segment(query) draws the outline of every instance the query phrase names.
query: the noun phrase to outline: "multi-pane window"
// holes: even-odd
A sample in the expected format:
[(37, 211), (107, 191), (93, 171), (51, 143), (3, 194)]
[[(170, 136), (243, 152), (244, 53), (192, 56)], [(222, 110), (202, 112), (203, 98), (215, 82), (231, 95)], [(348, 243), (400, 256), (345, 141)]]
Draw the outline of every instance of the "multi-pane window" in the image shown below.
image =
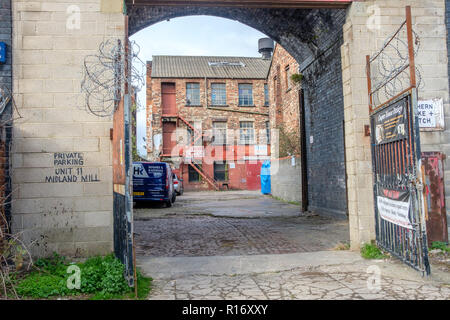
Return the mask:
[(238, 89), (239, 87), (239, 106), (253, 106), (253, 89), (252, 84), (239, 84)]
[(187, 83), (186, 86), (186, 105), (199, 106), (200, 104), (200, 84), (198, 83)]
[(227, 181), (228, 179), (228, 166), (226, 162), (214, 162), (214, 179), (217, 181)]
[(240, 122), (240, 144), (254, 144), (254, 125), (252, 121), (244, 121)]
[(212, 105), (221, 106), (225, 105), (227, 104), (226, 97), (226, 84), (224, 83), (212, 83), (211, 86), (211, 97)]
[[(189, 181), (190, 182), (199, 182), (201, 181), (201, 177), (199, 173), (190, 165), (188, 165)], [(201, 170), (201, 165), (197, 164), (193, 164), (200, 170)]]
[(217, 122), (213, 122), (213, 130), (214, 142), (212, 142), (216, 145), (224, 145), (226, 144), (227, 130), (227, 123), (223, 121), (215, 121)]
[(264, 84), (264, 106), (269, 106), (269, 95), (268, 84)]
[(270, 126), (270, 122), (268, 121), (265, 122), (266, 126), (266, 138), (267, 144), (270, 144), (271, 133)]

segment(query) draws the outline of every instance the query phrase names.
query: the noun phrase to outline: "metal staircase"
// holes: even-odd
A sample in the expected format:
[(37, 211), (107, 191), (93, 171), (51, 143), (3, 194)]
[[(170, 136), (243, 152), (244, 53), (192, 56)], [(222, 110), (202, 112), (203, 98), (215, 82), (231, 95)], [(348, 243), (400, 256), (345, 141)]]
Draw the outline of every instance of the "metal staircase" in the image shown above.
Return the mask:
[[(212, 177), (206, 173), (203, 169), (199, 167), (199, 163), (197, 163), (193, 158), (186, 164), (189, 164), (205, 181), (217, 191), (221, 191), (220, 190), (221, 185)], [(175, 115), (170, 115), (169, 117), (177, 117), (177, 128), (181, 122), (183, 123), (193, 131), (194, 137), (190, 143), (189, 147), (194, 147), (198, 141), (205, 137), (206, 135), (199, 131), (193, 126), (183, 117), (179, 114)], [(185, 163), (184, 160), (181, 163), (181, 165)]]

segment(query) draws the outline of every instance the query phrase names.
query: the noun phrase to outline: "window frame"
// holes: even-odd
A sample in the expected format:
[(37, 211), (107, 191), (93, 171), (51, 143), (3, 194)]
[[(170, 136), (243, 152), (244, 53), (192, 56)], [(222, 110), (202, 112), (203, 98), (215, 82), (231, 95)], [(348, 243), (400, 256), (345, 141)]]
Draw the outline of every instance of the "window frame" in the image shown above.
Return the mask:
[[(211, 105), (214, 106), (227, 106), (227, 92), (226, 83), (220, 82), (214, 82), (216, 83), (211, 83)], [(219, 85), (223, 87), (223, 92), (220, 93), (221, 95), (220, 99), (221, 98), (219, 102), (224, 102), (222, 103), (217, 103), (218, 101), (214, 99), (214, 87)], [(215, 95), (216, 97), (218, 96), (216, 95)], [(221, 90), (222, 90), (222, 89), (218, 89)]]
[(290, 72), (290, 65), (286, 65), (285, 68), (285, 78), (286, 76), (285, 81), (286, 91), (288, 91), (290, 90), (292, 86), (291, 87)]
[[(186, 106), (201, 106), (201, 100), (200, 83), (198, 82), (186, 82)], [(198, 101), (193, 101), (196, 103), (191, 103), (191, 100), (188, 98), (190, 94), (191, 90), (198, 90)], [(196, 85), (199, 87), (197, 88), (189, 88), (190, 85)]]
[[(253, 87), (253, 84), (251, 83), (239, 83), (238, 86), (238, 106), (241, 107), (254, 107)], [(247, 104), (240, 103), (244, 100), (243, 92), (241, 91), (245, 90), (240, 88), (244, 86), (249, 86), (251, 90), (251, 95), (246, 95), (245, 99), (249, 101), (248, 102)]]
[[(244, 145), (254, 145), (255, 143), (255, 128), (254, 121), (240, 121), (239, 124), (239, 144)], [(246, 129), (248, 130), (251, 129), (251, 134), (249, 134), (249, 137), (252, 139), (244, 139), (243, 141), (243, 130), (245, 130)], [(246, 128), (242, 126), (242, 124), (251, 124), (251, 128), (249, 127)]]
[[(227, 145), (227, 137), (228, 125), (227, 121), (213, 121), (212, 125), (214, 141), (213, 140), (213, 145)], [(218, 132), (219, 131), (224, 131), (221, 135), (223, 139), (219, 142), (216, 141), (216, 132)], [(220, 124), (218, 123), (225, 124), (225, 127), (223, 128), (217, 128), (216, 129), (215, 124)]]
[(264, 86), (264, 105), (265, 107), (269, 107), (270, 105), (270, 101), (269, 88), (268, 83), (265, 83)]
[[(213, 166), (213, 176), (215, 180), (221, 182), (225, 182), (229, 181), (229, 169), (227, 161), (214, 161)], [(223, 176), (224, 176), (223, 180), (221, 179), (217, 179), (216, 171), (217, 172), (222, 173), (223, 171)], [(217, 165), (224, 165), (223, 170), (218, 171), (216, 168)]]
[[(200, 174), (190, 165), (188, 165), (188, 182), (191, 183), (198, 183), (202, 182), (202, 178)], [(191, 180), (191, 173), (194, 174), (196, 174), (198, 176), (198, 180)], [(202, 170), (202, 165), (200, 164), (193, 164), (200, 170)]]

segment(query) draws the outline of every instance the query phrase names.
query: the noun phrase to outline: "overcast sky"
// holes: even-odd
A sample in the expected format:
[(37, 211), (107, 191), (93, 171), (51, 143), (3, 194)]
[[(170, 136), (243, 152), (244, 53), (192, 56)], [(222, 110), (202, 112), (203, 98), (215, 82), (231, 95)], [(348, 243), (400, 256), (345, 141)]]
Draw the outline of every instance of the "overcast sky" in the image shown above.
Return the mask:
[[(221, 18), (206, 16), (190, 16), (188, 17), (176, 18), (153, 25), (137, 33), (130, 38), (140, 46), (140, 59), (145, 62), (151, 61), (153, 55), (192, 55), (227, 56), (238, 56), (259, 57), (258, 48), (258, 39), (266, 36), (254, 29), (235, 21)], [(137, 120), (137, 140), (139, 153), (145, 156), (145, 143), (142, 138), (145, 137), (146, 124), (145, 119), (145, 91), (144, 89), (138, 94), (138, 98), (143, 108), (138, 111)]]

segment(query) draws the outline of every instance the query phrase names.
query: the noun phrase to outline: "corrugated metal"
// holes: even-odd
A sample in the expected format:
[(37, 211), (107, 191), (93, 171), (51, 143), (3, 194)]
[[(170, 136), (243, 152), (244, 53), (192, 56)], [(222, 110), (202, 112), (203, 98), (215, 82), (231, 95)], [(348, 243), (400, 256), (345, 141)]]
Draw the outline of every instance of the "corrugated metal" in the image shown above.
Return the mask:
[[(239, 79), (266, 79), (270, 68), (271, 60), (266, 60), (261, 58), (241, 57), (196, 56), (153, 56), (152, 67), (152, 72), (151, 76), (154, 78), (200, 78)], [(211, 61), (213, 63), (221, 63), (242, 64), (240, 65), (210, 65)]]
[(424, 182), (426, 186), (425, 192), (426, 220), (428, 244), (430, 245), (434, 241), (448, 242), (448, 234), (445, 201), (444, 178), (444, 172), (443, 163), (444, 157), (442, 153), (438, 152), (422, 152), (422, 159), (424, 168), (425, 180)]

